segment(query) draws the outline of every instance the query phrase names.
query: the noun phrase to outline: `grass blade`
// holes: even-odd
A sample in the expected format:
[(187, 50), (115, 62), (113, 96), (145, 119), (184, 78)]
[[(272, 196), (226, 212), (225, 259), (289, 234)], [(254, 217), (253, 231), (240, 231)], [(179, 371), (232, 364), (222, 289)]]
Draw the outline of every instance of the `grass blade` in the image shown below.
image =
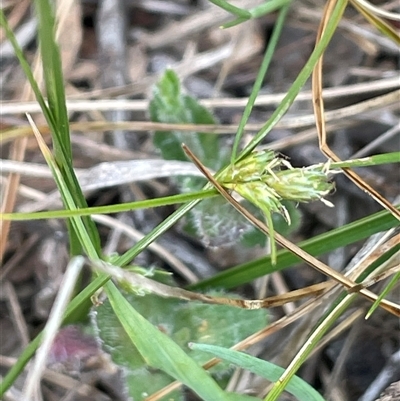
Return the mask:
[(0, 218), (4, 220), (18, 221), (29, 220), (35, 220), (55, 218), (61, 219), (79, 216), (86, 216), (96, 214), (106, 214), (150, 208), (158, 207), (176, 204), (183, 203), (195, 200), (199, 200), (217, 196), (218, 194), (216, 190), (212, 189), (210, 190), (205, 190), (168, 196), (164, 197), (132, 202), (102, 206), (82, 208), (75, 210), (57, 210), (28, 213), (0, 213)]
[(253, 87), (247, 103), (242, 115), (235, 138), (231, 156), (231, 163), (233, 164), (237, 156), (237, 152), (239, 147), (240, 141), (243, 135), (245, 127), (249, 118), (256, 99), (260, 90), (274, 53), (287, 15), (289, 9), (289, 5), (285, 5), (279, 13), (278, 17), (276, 22), (261, 65), (259, 70)]
[(223, 9), (238, 17), (244, 21), (249, 19), (252, 17), (250, 12), (245, 9), (242, 9), (235, 6), (223, 0), (209, 0), (210, 2)]
[(268, 394), (264, 401), (276, 401), (281, 393), (284, 391), (290, 381), (323, 336), (331, 326), (342, 314), (355, 299), (355, 294), (347, 294), (340, 303), (336, 305), (329, 315), (324, 319), (322, 321), (308, 338), (288, 367), (275, 384), (272, 389)]
[(66, 107), (64, 85), (59, 47), (55, 39), (55, 35), (56, 23), (53, 9), (55, 5), (47, 0), (36, 0), (35, 3), (38, 22), (38, 33), (40, 49), (49, 108), (57, 128), (53, 132), (54, 145), (56, 160), (62, 155), (72, 164), (72, 155), (69, 134), (68, 116)]
[[(278, 380), (280, 376), (286, 369), (267, 361), (259, 359), (245, 353), (213, 345), (191, 343), (190, 348), (210, 353), (216, 357), (230, 362), (242, 368), (250, 371), (273, 382)], [(297, 376), (293, 376), (286, 387), (285, 390), (295, 396), (300, 401), (324, 401), (324, 398), (311, 386), (306, 382)]]
[[(310, 254), (315, 256), (323, 254), (332, 250), (355, 242), (368, 237), (373, 234), (378, 232), (387, 230), (396, 226), (399, 222), (388, 211), (382, 211), (339, 228), (334, 229), (329, 232), (299, 243), (299, 246)], [(270, 273), (284, 269), (300, 261), (296, 256), (287, 251), (279, 251), (277, 255), (277, 264), (273, 267), (270, 256), (236, 266), (216, 275), (209, 279), (204, 280), (188, 287), (195, 290), (217, 287), (222, 287), (227, 289), (236, 287), (249, 282), (257, 278)]]
[(242, 159), (251, 153), (254, 149), (265, 137), (288, 110), (301, 89), (311, 74), (321, 55), (328, 45), (334, 33), (347, 4), (347, 0), (339, 0), (333, 12), (332, 17), (327, 25), (323, 35), (320, 41), (313, 51), (307, 62), (292, 85), (288, 92), (278, 107), (267, 122), (239, 155), (237, 159)]

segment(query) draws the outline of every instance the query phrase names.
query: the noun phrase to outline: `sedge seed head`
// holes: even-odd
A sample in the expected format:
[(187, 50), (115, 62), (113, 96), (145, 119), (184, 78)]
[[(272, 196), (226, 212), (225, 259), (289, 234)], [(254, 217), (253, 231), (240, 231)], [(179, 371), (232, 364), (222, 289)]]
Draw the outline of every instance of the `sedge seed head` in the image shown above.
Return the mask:
[(220, 180), (222, 184), (229, 183), (246, 182), (260, 180), (265, 172), (266, 167), (272, 163), (275, 164), (279, 160), (274, 152), (270, 150), (264, 151), (257, 151), (250, 154), (249, 156), (233, 165), (228, 167), (222, 174)]
[(287, 219), (287, 212), (280, 200), (289, 200), (297, 202), (308, 202), (318, 200), (322, 201), (329, 206), (333, 206), (323, 198), (330, 193), (334, 188), (334, 184), (328, 179), (329, 168), (327, 169), (325, 165), (318, 165), (305, 168), (295, 168), (286, 160), (280, 157), (274, 152), (270, 150), (256, 151), (234, 165), (227, 168), (222, 174), (220, 178), (221, 184), (227, 188), (232, 189), (264, 211), (275, 212), (279, 213)]
[(275, 176), (271, 175), (264, 177), (264, 182), (280, 195), (282, 199), (291, 200), (299, 202), (307, 202), (321, 199), (332, 191), (334, 187), (333, 183), (329, 181), (327, 174), (320, 168), (295, 168), (276, 172)]

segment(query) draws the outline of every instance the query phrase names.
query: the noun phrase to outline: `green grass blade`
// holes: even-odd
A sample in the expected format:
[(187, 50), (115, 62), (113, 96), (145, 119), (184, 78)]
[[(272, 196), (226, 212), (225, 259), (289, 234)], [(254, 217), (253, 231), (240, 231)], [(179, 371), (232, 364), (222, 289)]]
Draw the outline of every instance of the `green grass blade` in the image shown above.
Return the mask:
[(12, 385), (17, 378), (23, 371), (25, 367), (32, 357), (36, 351), (40, 344), (42, 339), (42, 333), (39, 334), (26, 346), (16, 362), (8, 372), (1, 382), (0, 385), (0, 399), (4, 399), (2, 398), (5, 393)]
[[(86, 216), (94, 214), (115, 213), (146, 208), (151, 208), (205, 199), (212, 197), (218, 194), (215, 189), (211, 189), (175, 195), (159, 198), (141, 201), (87, 208), (80, 208), (77, 210), (58, 210), (29, 213), (6, 213), (0, 214), (0, 217), (5, 220), (17, 221), (28, 220), (35, 220), (55, 218), (66, 218), (76, 216)], [(376, 155), (359, 159), (330, 163), (330, 169), (373, 166), (390, 163), (396, 163), (400, 162), (400, 152), (389, 153)]]
[(34, 77), (30, 67), (16, 39), (14, 34), (10, 28), (7, 20), (4, 14), (3, 9), (0, 9), (0, 25), (4, 30), (7, 38), (10, 42), (14, 50), (16, 56), (19, 62), (21, 67), (25, 74), (31, 86), (37, 100), (50, 127), (54, 127), (55, 125), (53, 120), (52, 115), (48, 107), (37, 83)]
[[(88, 207), (73, 170), (70, 149), (69, 126), (65, 100), (64, 85), (58, 47), (54, 37), (55, 26), (52, 11), (53, 4), (46, 0), (37, 0), (36, 4), (38, 12), (39, 25), (38, 30), (42, 51), (44, 68), (44, 74), (49, 105), (47, 105), (36, 82), (29, 65), (9, 26), (2, 10), (0, 10), (0, 23), (3, 27), (10, 42), (35, 94), (36, 98), (51, 129), (54, 144), (56, 160), (68, 188), (78, 207)], [(88, 216), (82, 220), (99, 255), (100, 253), (100, 242), (97, 230), (93, 222)], [(73, 250), (72, 254), (80, 253), (81, 247), (77, 240), (77, 236), (72, 227), (68, 225), (69, 229), (71, 249)], [(60, 191), (65, 205), (64, 193)]]
[[(399, 281), (400, 279), (400, 272), (399, 272), (394, 275), (390, 281), (379, 295), (377, 299), (373, 304), (367, 313), (365, 318), (368, 319), (372, 314), (379, 306), (379, 304), (385, 297), (393, 288)], [(399, 251), (398, 249), (400, 246), (400, 244), (397, 248), (397, 252)]]
[(182, 206), (177, 210), (165, 219), (160, 225), (155, 228), (141, 240), (137, 242), (135, 246), (130, 249), (122, 255), (112, 259), (110, 262), (113, 264), (120, 266), (124, 266), (127, 264), (145, 249), (154, 241), (171, 227), (181, 218), (200, 202), (199, 200), (195, 200)]
[(264, 56), (262, 63), (259, 70), (253, 87), (247, 103), (242, 115), (235, 138), (232, 151), (231, 160), (231, 164), (234, 164), (237, 154), (240, 142), (244, 132), (244, 130), (249, 118), (253, 107), (263, 82), (271, 61), (284, 25), (285, 20), (289, 9), (289, 5), (286, 5), (279, 13), (277, 20), (274, 26), (273, 32), (269, 40), (267, 49)]
[(35, 5), (38, 22), (38, 33), (40, 49), (49, 108), (54, 118), (57, 128), (53, 133), (55, 154), (57, 162), (61, 153), (72, 165), (72, 158), (71, 145), (69, 135), (69, 124), (65, 98), (64, 84), (59, 47), (55, 39), (56, 22), (54, 12), (55, 3), (45, 0), (36, 0)]
[[(76, 210), (77, 208), (74, 198), (70, 191), (70, 189), (66, 183), (59, 167), (49, 148), (47, 146), (30, 116), (28, 114), (28, 119), (31, 125), (35, 135), (40, 149), (51, 171), (57, 185), (60, 191), (63, 195), (63, 197), (66, 207), (71, 210)], [(95, 259), (99, 256), (99, 252), (94, 246), (83, 222), (83, 218), (79, 217), (74, 217), (69, 220), (74, 232), (78, 239), (80, 245), (85, 251), (90, 258)]]
[(95, 207), (81, 208), (74, 210), (58, 210), (38, 212), (28, 213), (0, 213), (0, 218), (4, 220), (18, 221), (27, 220), (35, 220), (55, 218), (56, 219), (97, 214), (103, 214), (118, 213), (126, 211), (158, 207), (188, 202), (195, 200), (207, 199), (218, 195), (218, 192), (214, 189), (213, 189), (175, 195), (170, 196), (139, 201)]
[(266, 397), (264, 401), (277, 401), (280, 395), (286, 388), (288, 384), (302, 364), (304, 363), (307, 358), (323, 336), (331, 326), (343, 313), (356, 298), (358, 294), (349, 294), (338, 304), (335, 307), (317, 327), (312, 333), (297, 354), (283, 374), (280, 377)]
[(331, 169), (340, 168), (367, 167), (365, 166), (375, 166), (383, 164), (396, 163), (400, 163), (400, 152), (392, 152), (390, 153), (380, 154), (362, 158), (361, 159), (357, 159), (331, 163), (330, 166)]
[[(273, 382), (277, 381), (285, 369), (279, 366), (267, 361), (259, 359), (251, 355), (241, 352), (213, 345), (193, 343), (189, 345), (193, 349), (203, 351), (211, 354), (218, 358), (225, 360), (242, 368), (250, 371)], [(324, 398), (311, 386), (306, 382), (297, 376), (293, 376), (286, 387), (285, 390), (295, 396), (300, 401), (324, 401)]]
[[(51, 128), (54, 147), (54, 156), (66, 186), (77, 207), (87, 207), (86, 202), (73, 169), (68, 115), (67, 112), (63, 77), (60, 53), (59, 47), (55, 39), (56, 23), (54, 15), (54, 3), (47, 0), (35, 0), (35, 6), (38, 22), (38, 36), (43, 68), (43, 73), (51, 118), (48, 122)], [(82, 221), (98, 256), (101, 252), (100, 241), (97, 229), (90, 217), (84, 217)], [(68, 223), (70, 240), (70, 247), (72, 255), (81, 253), (82, 245), (79, 241), (83, 233), (77, 233), (73, 228), (73, 224)], [(63, 189), (59, 187), (60, 192), (65, 205), (67, 205), (66, 194)]]
[(255, 7), (249, 10), (249, 11), (252, 16), (252, 18), (257, 18), (269, 13), (273, 12), (291, 2), (293, 0), (271, 0), (267, 2), (264, 2), (258, 6)]
[[(368, 237), (373, 234), (390, 229), (398, 225), (398, 221), (393, 215), (386, 211), (382, 211), (377, 213), (308, 240), (301, 242), (299, 246), (313, 256), (317, 256), (325, 253), (337, 248), (350, 244)], [(300, 261), (296, 256), (288, 251), (279, 251), (277, 254), (277, 265), (272, 265), (270, 257), (265, 257), (234, 267), (205, 280), (188, 287), (197, 290), (216, 287), (233, 288), (251, 281), (266, 274), (284, 269)]]
[(372, 11), (368, 9), (360, 2), (352, 0), (351, 3), (365, 18), (370, 24), (376, 27), (376, 29), (386, 36), (399, 46), (400, 44), (400, 37), (394, 26), (388, 23), (382, 18), (377, 15), (375, 15)]
[(244, 20), (247, 20), (251, 18), (251, 16), (250, 12), (244, 9), (239, 8), (223, 0), (209, 0), (210, 2), (223, 9), (238, 17), (239, 17)]
[(319, 58), (323, 53), (328, 45), (334, 33), (347, 4), (347, 0), (338, 0), (338, 1), (330, 19), (319, 42), (313, 51), (307, 62), (292, 85), (288, 92), (278, 107), (267, 122), (239, 155), (237, 159), (242, 159), (248, 155), (265, 137), (272, 129), (288, 110), (303, 86), (311, 74)]
[(377, 308), (378, 308), (379, 304), (384, 298), (398, 282), (400, 279), (400, 272), (396, 274), (395, 275), (388, 284), (371, 307), (367, 314), (366, 315), (366, 319), (368, 319)]
[[(264, 15), (275, 11), (283, 7), (287, 4), (291, 2), (291, 0), (271, 0), (249, 10), (250, 15), (252, 19), (260, 17)], [(223, 25), (222, 28), (229, 28), (245, 22), (248, 18), (240, 17)]]

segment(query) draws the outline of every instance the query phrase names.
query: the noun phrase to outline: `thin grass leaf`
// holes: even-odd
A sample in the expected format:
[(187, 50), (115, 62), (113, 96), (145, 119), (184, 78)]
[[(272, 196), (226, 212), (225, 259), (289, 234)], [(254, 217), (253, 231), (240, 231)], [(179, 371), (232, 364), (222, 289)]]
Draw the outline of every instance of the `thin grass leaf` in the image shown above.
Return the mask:
[(374, 311), (378, 308), (380, 303), (391, 290), (399, 281), (400, 279), (400, 273), (397, 273), (391, 280), (379, 296), (378, 298), (371, 307), (365, 317), (367, 319), (371, 316)]
[(400, 152), (391, 152), (389, 153), (379, 154), (362, 158), (360, 159), (356, 159), (338, 162), (330, 162), (330, 169), (343, 168), (365, 167), (367, 166), (375, 166), (383, 164), (396, 163), (400, 163)]
[[(260, 5), (248, 10), (252, 19), (260, 17), (264, 15), (275, 11), (283, 7), (292, 1), (290, 0), (270, 0), (272, 1), (265, 2)], [(237, 25), (245, 22), (248, 18), (239, 17), (239, 18), (224, 24), (222, 28), (226, 29)]]
[(163, 197), (132, 202), (102, 206), (84, 208), (80, 208), (75, 210), (57, 210), (27, 213), (0, 213), (0, 218), (4, 220), (18, 221), (29, 220), (35, 220), (55, 218), (61, 219), (79, 216), (86, 216), (96, 214), (103, 214), (120, 213), (120, 212), (158, 207), (183, 203), (200, 199), (205, 199), (217, 196), (218, 194), (216, 190), (212, 189), (206, 190)]
[(335, 307), (328, 316), (326, 316), (312, 333), (282, 375), (278, 379), (271, 390), (266, 397), (264, 401), (276, 401), (282, 392), (287, 388), (288, 384), (302, 364), (303, 364), (312, 351), (326, 332), (344, 312), (356, 298), (356, 294), (347, 294), (339, 304), (335, 304)]
[(221, 26), (221, 28), (226, 29), (233, 27), (247, 21), (248, 19), (246, 18), (242, 18), (240, 17), (230, 22), (226, 23)]
[[(84, 208), (79, 208), (79, 210), (57, 210), (29, 213), (18, 212), (14, 213), (0, 213), (0, 218), (4, 220), (16, 221), (48, 219), (53, 218), (66, 218), (76, 216), (85, 216), (94, 214), (115, 213), (146, 208), (151, 208), (205, 199), (219, 194), (214, 189), (200, 191), (174, 195), (154, 199), (103, 206)], [(400, 163), (400, 152), (384, 153), (359, 159), (350, 160), (339, 162), (334, 162), (330, 164), (330, 169), (375, 166), (390, 163)]]
[[(73, 196), (70, 192), (68, 185), (65, 183), (64, 178), (55, 159), (52, 154), (30, 116), (28, 115), (28, 119), (31, 125), (41, 151), (51, 171), (59, 189), (63, 194), (64, 201), (68, 209), (73, 210), (78, 210)], [(79, 240), (80, 245), (82, 246), (88, 256), (93, 259), (97, 259), (98, 253), (92, 242), (89, 234), (83, 222), (83, 218), (79, 217), (73, 217), (70, 221)]]
[[(250, 371), (273, 382), (277, 381), (285, 369), (272, 363), (255, 357), (245, 353), (213, 345), (205, 344), (191, 343), (190, 346), (193, 349), (210, 353), (216, 357), (230, 362), (242, 368)], [(285, 390), (295, 396), (300, 401), (324, 401), (324, 398), (311, 386), (306, 382), (297, 376), (293, 376), (286, 387)]]
[[(367, 313), (365, 319), (368, 319), (372, 314), (379, 306), (379, 304), (385, 297), (393, 288), (399, 281), (400, 279), (400, 272), (395, 274), (380, 294)], [(399, 244), (397, 247), (397, 253), (400, 246)]]
[[(88, 207), (73, 169), (68, 115), (67, 112), (63, 77), (60, 53), (58, 45), (55, 38), (56, 24), (54, 13), (54, 3), (47, 0), (36, 0), (35, 3), (38, 21), (38, 35), (42, 61), (44, 79), (51, 119), (48, 123), (51, 128), (54, 147), (54, 156), (69, 192), (74, 200), (77, 207)], [(101, 254), (100, 238), (98, 232), (94, 223), (90, 217), (84, 217), (82, 221), (89, 235), (97, 254)], [(75, 232), (72, 225), (68, 222), (71, 255), (81, 254), (82, 245), (79, 241), (79, 233)], [(66, 203), (65, 194), (60, 187), (59, 189), (65, 205)]]
[(358, 12), (364, 16), (367, 21), (383, 34), (389, 38), (398, 45), (400, 45), (400, 37), (398, 33), (394, 27), (388, 23), (383, 19), (365, 7), (362, 3), (355, 0), (350, 0), (352, 5), (356, 8)]
[(29, 64), (26, 59), (21, 48), (18, 43), (13, 32), (10, 28), (7, 20), (5, 16), (2, 8), (0, 8), (0, 25), (5, 31), (6, 37), (10, 42), (13, 48), (20, 65), (26, 76), (30, 84), (32, 89), (45, 117), (48, 122), (49, 126), (53, 127), (55, 126), (52, 115), (44, 98), (30, 68)]
[(237, 134), (236, 133), (231, 156), (231, 164), (234, 164), (235, 159), (237, 158), (237, 154), (240, 142), (244, 132), (244, 130), (249, 118), (257, 96), (260, 90), (267, 72), (274, 53), (280, 36), (282, 31), (289, 7), (288, 4), (280, 11), (271, 36), (268, 42), (268, 46), (254, 84), (252, 90), (238, 126)]
[(239, 8), (223, 0), (209, 0), (210, 2), (223, 9), (238, 17), (244, 21), (249, 19), (252, 17), (251, 16), (250, 12), (244, 9)]
[[(348, 245), (381, 231), (385, 231), (398, 225), (398, 221), (388, 211), (382, 211), (359, 220), (310, 239), (299, 243), (300, 247), (310, 254), (315, 256), (323, 254), (343, 246)], [(270, 256), (264, 257), (226, 270), (210, 278), (190, 286), (188, 288), (195, 290), (220, 287), (228, 289), (242, 285), (262, 276), (273, 272), (282, 270), (300, 261), (296, 256), (287, 251), (279, 251), (277, 254), (277, 265), (272, 265)]]
[[(71, 194), (75, 200), (78, 207), (88, 207), (73, 170), (70, 150), (69, 125), (66, 107), (64, 89), (64, 82), (62, 77), (61, 62), (58, 53), (58, 47), (54, 37), (55, 28), (52, 13), (52, 6), (54, 5), (46, 0), (37, 0), (37, 7), (46, 14), (40, 18), (39, 29), (39, 42), (50, 43), (51, 48), (47, 49), (42, 48), (42, 54), (48, 50), (51, 55), (55, 56), (55, 59), (50, 63), (57, 71), (53, 74), (49, 66), (44, 67), (44, 73), (49, 105), (47, 105), (41, 93), (40, 89), (24, 56), (22, 50), (17, 42), (13, 33), (9, 27), (6, 19), (2, 10), (0, 10), (0, 23), (4, 28), (7, 36), (24, 71), (35, 94), (36, 98), (42, 109), (44, 115), (51, 130), (56, 153), (55, 157), (58, 165)], [(83, 222), (99, 255), (100, 253), (100, 240), (95, 226), (92, 220), (88, 217), (84, 217)], [(81, 246), (77, 240), (77, 236), (72, 226), (68, 223), (71, 251), (72, 255), (81, 253)], [(51, 24), (46, 26), (44, 30), (40, 28), (41, 23)], [(50, 35), (51, 38), (47, 37), (43, 38), (42, 35)], [(62, 198), (64, 194), (60, 191)], [(67, 203), (63, 197), (64, 204)], [(63, 134), (59, 134), (60, 129)]]
[(292, 0), (271, 0), (267, 2), (264, 2), (261, 4), (249, 10), (252, 16), (252, 18), (256, 18), (260, 17), (277, 10), (278, 9), (292, 2)]
[(288, 110), (301, 89), (311, 74), (316, 64), (328, 45), (334, 33), (347, 4), (347, 0), (339, 0), (336, 5), (331, 18), (325, 29), (320, 41), (314, 49), (307, 62), (288, 91), (286, 95), (278, 107), (267, 122), (239, 155), (237, 160), (241, 160), (251, 153), (254, 149), (265, 137), (272, 129)]
[(69, 135), (69, 124), (65, 98), (64, 81), (63, 77), (59, 47), (55, 39), (56, 23), (54, 13), (55, 3), (45, 0), (35, 0), (35, 6), (38, 23), (38, 33), (40, 49), (49, 108), (53, 116), (57, 128), (53, 133), (56, 161), (61, 154), (72, 164), (72, 156), (71, 145)]

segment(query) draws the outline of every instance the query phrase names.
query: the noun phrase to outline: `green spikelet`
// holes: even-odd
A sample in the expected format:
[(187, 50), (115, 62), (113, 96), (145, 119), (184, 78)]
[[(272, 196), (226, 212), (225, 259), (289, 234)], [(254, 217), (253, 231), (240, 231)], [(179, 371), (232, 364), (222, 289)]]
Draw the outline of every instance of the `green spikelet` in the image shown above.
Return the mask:
[(290, 225), (290, 217), (286, 209), (280, 201), (287, 200), (298, 202), (307, 202), (320, 200), (329, 206), (334, 206), (323, 198), (335, 188), (328, 178), (329, 170), (324, 166), (312, 166), (305, 168), (293, 168), (289, 162), (270, 150), (256, 151), (234, 165), (227, 168), (222, 174), (219, 181), (224, 187), (233, 190), (246, 199), (261, 209), (265, 215), (270, 230), (271, 252), (272, 263), (276, 263), (276, 246), (274, 240), (274, 231), (271, 214), (280, 213)]

